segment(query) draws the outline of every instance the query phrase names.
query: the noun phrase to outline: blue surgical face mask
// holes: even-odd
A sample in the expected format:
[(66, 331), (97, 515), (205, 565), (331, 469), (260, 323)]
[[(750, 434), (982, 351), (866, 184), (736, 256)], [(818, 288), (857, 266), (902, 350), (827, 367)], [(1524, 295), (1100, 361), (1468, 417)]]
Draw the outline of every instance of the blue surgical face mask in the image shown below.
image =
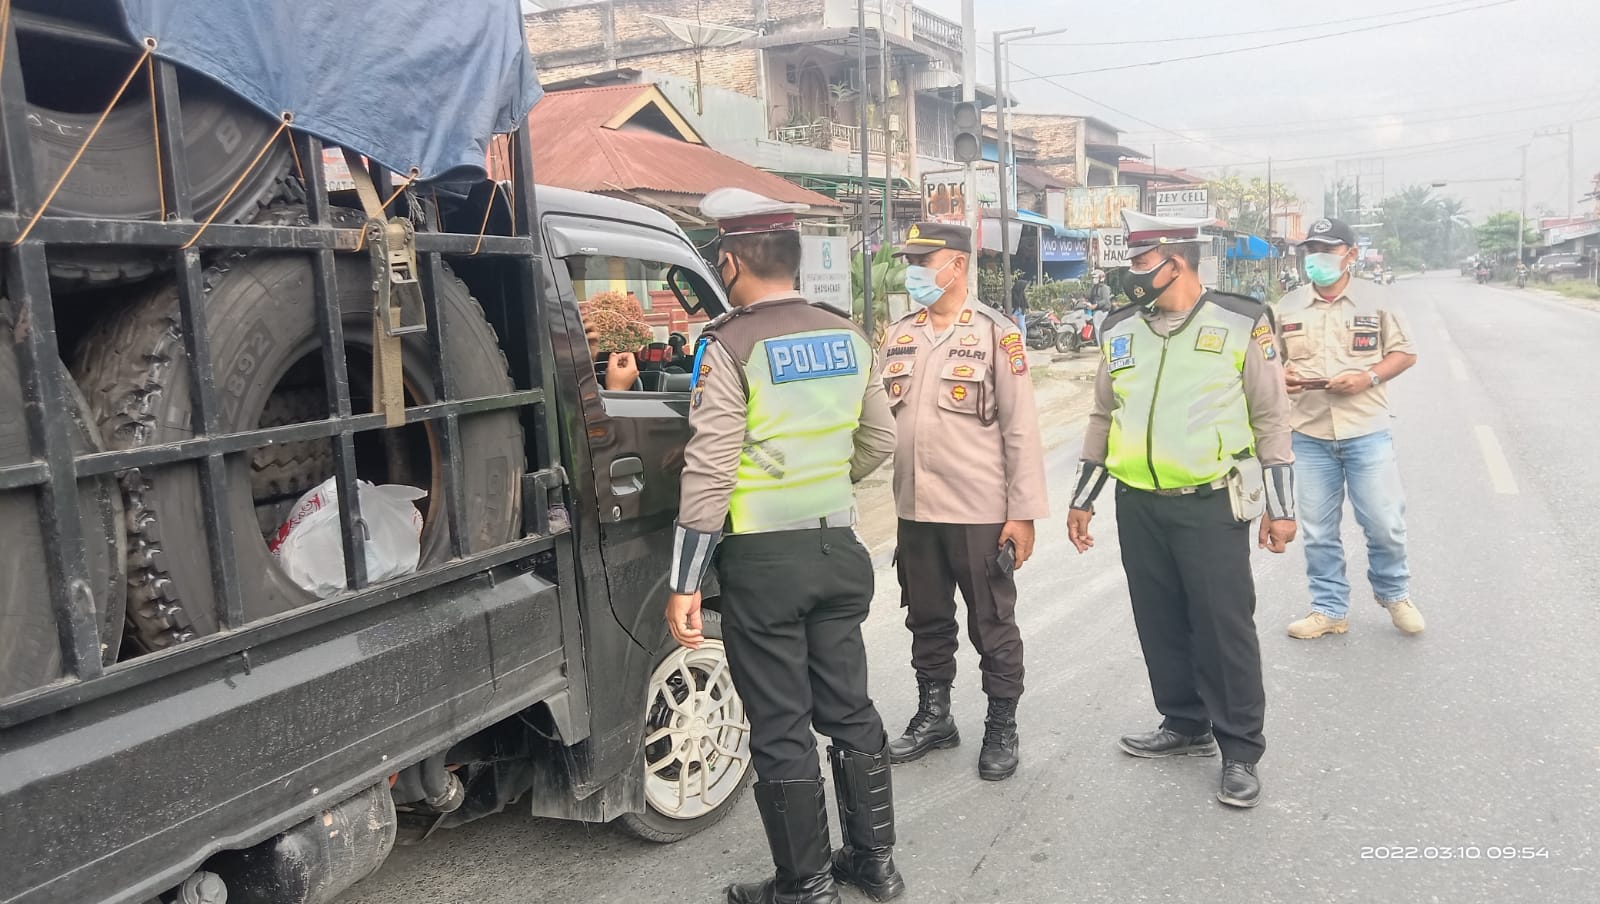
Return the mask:
[(1335, 284), (1343, 277), (1345, 270), (1343, 255), (1331, 252), (1320, 252), (1306, 255), (1304, 266), (1308, 277), (1315, 286), (1326, 287)]
[(929, 306), (938, 302), (945, 292), (944, 288), (938, 285), (936, 276), (953, 262), (953, 258), (939, 268), (935, 269), (920, 265), (908, 265), (905, 275), (905, 286), (911, 301), (918, 306)]

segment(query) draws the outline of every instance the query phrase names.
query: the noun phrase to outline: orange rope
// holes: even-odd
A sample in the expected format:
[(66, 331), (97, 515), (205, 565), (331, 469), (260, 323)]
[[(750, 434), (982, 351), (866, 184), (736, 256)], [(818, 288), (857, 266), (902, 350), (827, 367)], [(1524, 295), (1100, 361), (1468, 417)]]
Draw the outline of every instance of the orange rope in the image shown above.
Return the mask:
[(288, 135), (288, 142), (294, 159), (297, 175), (303, 184), (305, 180), (305, 173), (293, 134)]
[(405, 191), (417, 178), (419, 174), (417, 169), (413, 167), (405, 180), (395, 190), (387, 199), (382, 202), (381, 206), (386, 212), (389, 205)]
[(508, 162), (511, 173), (509, 196), (509, 201), (511, 221), (511, 235), (517, 235), (517, 214), (515, 193), (516, 189), (516, 177), (517, 143), (520, 135), (520, 131), (510, 134), (510, 142), (511, 158)]
[(254, 170), (278, 138), (289, 126), (292, 121), (292, 114), (284, 113), (278, 128), (262, 146), (249, 165), (238, 177), (202, 224), (199, 230), (181, 248), (185, 250), (190, 249), (215, 220), (245, 180)]
[[(104, 124), (112, 110), (121, 99), (134, 78), (150, 56), (155, 46), (154, 40), (147, 40), (145, 50), (123, 81), (107, 106), (41, 204), (13, 244), (17, 245), (25, 241), (61, 189)], [(9, 4), (5, 10), (9, 13)]]
[(0, 70), (3, 70), (8, 44), (8, 34), (10, 22), (11, 0), (0, 0)]
[(493, 208), (493, 202), (499, 190), (499, 184), (493, 180), (489, 180), (494, 187), (494, 189), (486, 205), (486, 209), (473, 251), (470, 253), (474, 256), (478, 254), (484, 237), (486, 233), (487, 225), (491, 213)]
[(148, 57), (146, 64), (150, 94), (150, 99), (152, 118), (152, 127), (156, 157), (156, 174), (161, 221), (166, 221), (167, 213), (165, 205), (164, 178), (162, 172), (161, 135), (157, 105), (157, 95), (154, 68), (154, 57)]

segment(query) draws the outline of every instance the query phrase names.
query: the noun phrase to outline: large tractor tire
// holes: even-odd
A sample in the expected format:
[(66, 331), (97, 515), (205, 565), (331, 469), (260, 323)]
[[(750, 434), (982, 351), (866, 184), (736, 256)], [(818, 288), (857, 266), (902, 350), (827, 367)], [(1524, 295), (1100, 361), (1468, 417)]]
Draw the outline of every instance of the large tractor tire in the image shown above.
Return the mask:
[[(0, 492), (0, 698), (62, 678), (60, 643), (53, 610), (37, 491), (25, 489)], [(115, 479), (108, 475), (80, 481), (77, 503), (86, 556), (87, 574), (100, 628), (102, 660), (110, 664), (119, 652), (123, 624), (126, 587), (123, 571), (124, 540), (122, 498)], [(0, 372), (0, 465), (22, 464), (32, 459), (16, 348), (10, 340), (14, 328), (7, 317), (0, 315)], [(67, 381), (74, 451), (84, 453), (100, 450), (99, 438), (85, 403), (62, 368), (62, 376)]]
[[(214, 373), (224, 433), (327, 416), (306, 393), (323, 391), (320, 340), (309, 255), (265, 252), (231, 257), (207, 272), (205, 283)], [(79, 347), (74, 366), (108, 447), (123, 449), (188, 439), (193, 435), (189, 373), (175, 286), (163, 282), (97, 324)], [(185, 464), (124, 475), (129, 518), (129, 620), (140, 646), (158, 649), (217, 630), (216, 603), (202, 522), (202, 500), (197, 466)], [(249, 525), (268, 532), (296, 494), (331, 475), (331, 445), (322, 439), (230, 456), (227, 465), (229, 510), (247, 621), (262, 618), (314, 601), (276, 565), (263, 537), (251, 535)], [(476, 553), (518, 537), (524, 450), (519, 414), (510, 409), (462, 418), (460, 429), (467, 550)], [(437, 438), (428, 424), (356, 435), (358, 474), (375, 483), (406, 483), (426, 489), (420, 567), (441, 563), (449, 556)], [(445, 351), (460, 397), (495, 395), (514, 390), (502, 350), (480, 307), (460, 281), (449, 275), (437, 285)], [(370, 410), (371, 280), (367, 255), (339, 255), (337, 277), (354, 411)], [(406, 336), (403, 353), (408, 405), (437, 402), (426, 335)], [(265, 215), (270, 222), (307, 222), (303, 208), (277, 206)], [(354, 228), (364, 220), (358, 212), (338, 210), (339, 225)]]
[[(138, 56), (134, 48), (123, 54), (23, 30), (18, 39), (28, 97), (28, 121), (35, 181), (42, 193), (58, 181)], [(158, 220), (163, 214), (155, 134), (147, 79), (141, 75), (129, 86), (47, 209), (50, 216)], [(203, 220), (220, 203), (276, 129), (279, 123), (202, 76), (186, 74), (179, 78), (184, 147), (195, 217)], [(50, 251), (50, 272), (58, 289), (82, 288), (143, 279), (165, 268), (165, 253), (133, 248), (61, 248)], [(298, 191), (289, 173), (293, 153), (281, 135), (224, 206), (215, 221), (225, 223), (247, 221), (273, 200)]]

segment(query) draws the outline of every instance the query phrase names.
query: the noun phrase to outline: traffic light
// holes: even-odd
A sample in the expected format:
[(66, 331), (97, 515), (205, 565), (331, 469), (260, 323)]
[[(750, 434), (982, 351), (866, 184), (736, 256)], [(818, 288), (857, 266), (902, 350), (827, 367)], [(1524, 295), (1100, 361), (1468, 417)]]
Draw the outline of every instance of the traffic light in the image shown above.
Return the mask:
[(977, 104), (972, 102), (962, 102), (955, 105), (954, 118), (956, 131), (954, 139), (954, 155), (956, 160), (963, 163), (978, 161), (982, 158), (982, 123)]

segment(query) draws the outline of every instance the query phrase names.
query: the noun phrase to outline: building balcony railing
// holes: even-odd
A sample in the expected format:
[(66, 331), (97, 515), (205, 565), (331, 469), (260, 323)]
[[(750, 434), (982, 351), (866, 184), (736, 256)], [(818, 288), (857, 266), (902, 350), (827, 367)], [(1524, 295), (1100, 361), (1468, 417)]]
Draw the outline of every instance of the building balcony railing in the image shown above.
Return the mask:
[[(772, 137), (782, 142), (828, 150), (859, 152), (861, 148), (861, 128), (824, 119), (809, 124), (781, 127), (773, 130)], [(885, 130), (869, 128), (866, 132), (868, 154), (883, 155), (890, 136)], [(892, 154), (901, 155), (909, 153), (910, 143), (905, 136), (894, 134)]]
[(912, 6), (912, 39), (924, 41), (930, 44), (941, 47), (959, 54), (963, 48), (962, 25), (917, 6)]

